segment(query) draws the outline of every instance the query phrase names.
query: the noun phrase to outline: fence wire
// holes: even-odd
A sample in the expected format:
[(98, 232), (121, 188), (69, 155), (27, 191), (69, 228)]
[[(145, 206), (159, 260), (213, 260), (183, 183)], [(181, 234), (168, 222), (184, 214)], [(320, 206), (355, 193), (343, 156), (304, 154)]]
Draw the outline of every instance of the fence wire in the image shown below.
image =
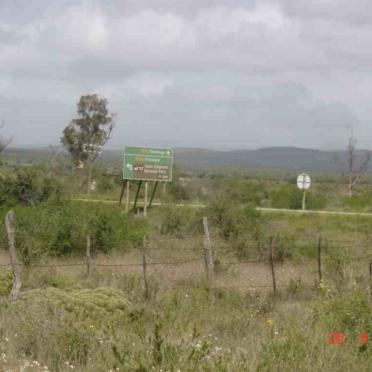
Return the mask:
[[(320, 265), (336, 258), (350, 262), (359, 262), (366, 261), (366, 273), (372, 262), (372, 254), (354, 254), (357, 249), (368, 248), (368, 242), (345, 241), (338, 239), (328, 239), (323, 237), (322, 239), (316, 238), (309, 240), (298, 239), (288, 243), (294, 247), (300, 242), (310, 244), (313, 256), (297, 256), (279, 259), (275, 258), (273, 264), (270, 260), (269, 254), (261, 255), (255, 258), (237, 259), (234, 252), (218, 245), (222, 243), (226, 248), (230, 243), (222, 238), (212, 240), (212, 248), (217, 254), (216, 266), (226, 269), (253, 264), (265, 265), (267, 268), (266, 279), (268, 283), (272, 275), (278, 275), (277, 280), (282, 274), (279, 270), (283, 264), (306, 264), (314, 276), (314, 267), (308, 264)], [(87, 257), (86, 262), (70, 263), (34, 263), (30, 264), (16, 263), (15, 265), (26, 268), (65, 268), (74, 267), (89, 268), (128, 268), (132, 267), (141, 268), (145, 271), (148, 267), (171, 266), (177, 267), (198, 262), (206, 266), (205, 248), (203, 244), (203, 236), (168, 238), (152, 238), (147, 240), (145, 246), (128, 248), (125, 253), (136, 252), (143, 255), (135, 262), (128, 262), (102, 263)], [(273, 284), (234, 285), (214, 283), (212, 289), (232, 289), (254, 291), (273, 288)], [(195, 257), (188, 257), (183, 259), (157, 258), (155, 253), (173, 252), (177, 254), (182, 253), (196, 253), (199, 249), (199, 254)], [(260, 241), (247, 240), (246, 247), (268, 251), (269, 243)], [(184, 288), (181, 284), (176, 285), (167, 285), (160, 287), (163, 290)], [(274, 289), (288, 288), (289, 282), (285, 285), (278, 283)], [(170, 283), (174, 279), (164, 271), (162, 273)], [(11, 267), (11, 262), (0, 264), (1, 269)], [(193, 246), (180, 247), (179, 243), (191, 243)], [(272, 274), (270, 265), (274, 265), (275, 269)], [(370, 283), (372, 283), (372, 271), (370, 271)], [(321, 244), (321, 255), (319, 256), (319, 244)], [(274, 274), (277, 269), (279, 274)], [(274, 243), (274, 254), (276, 253)], [(354, 248), (354, 252), (350, 249)], [(173, 271), (173, 275), (177, 272)]]

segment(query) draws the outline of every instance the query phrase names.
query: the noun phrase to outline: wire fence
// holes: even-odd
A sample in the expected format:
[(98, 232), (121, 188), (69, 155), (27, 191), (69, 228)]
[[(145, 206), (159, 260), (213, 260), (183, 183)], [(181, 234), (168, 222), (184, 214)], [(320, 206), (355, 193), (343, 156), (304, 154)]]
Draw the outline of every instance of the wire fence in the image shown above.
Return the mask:
[[(232, 289), (251, 291), (271, 290), (275, 293), (300, 281), (310, 284), (319, 283), (326, 277), (333, 274), (335, 269), (342, 270), (357, 263), (353, 270), (356, 270), (356, 274), (364, 276), (368, 285), (372, 290), (372, 254), (367, 240), (362, 246), (354, 240), (346, 241), (313, 236), (309, 237), (303, 236), (287, 241), (272, 237), (262, 241), (246, 240), (245, 245), (247, 252), (256, 253), (254, 257), (244, 256), (239, 258), (239, 252), (234, 251), (227, 240), (220, 238), (211, 238), (208, 229), (207, 221), (204, 220), (204, 234), (199, 236), (163, 237), (144, 238), (142, 246), (132, 248), (117, 261), (109, 262), (115, 258), (109, 257), (91, 256), (89, 236), (85, 260), (80, 262), (53, 262), (26, 264), (13, 260), (11, 253), (9, 262), (0, 264), (1, 268), (11, 267), (14, 273), (16, 268), (29, 269), (59, 269), (78, 268), (80, 273), (90, 281), (93, 270), (120, 270), (124, 272), (133, 269), (142, 275), (147, 299), (150, 295), (148, 289), (155, 277), (166, 278), (160, 287), (164, 290), (187, 287), (190, 283), (206, 285), (210, 288), (223, 290)], [(337, 262), (333, 266), (332, 273), (328, 273), (329, 267), (333, 260)], [(296, 249), (302, 246), (302, 250)]]

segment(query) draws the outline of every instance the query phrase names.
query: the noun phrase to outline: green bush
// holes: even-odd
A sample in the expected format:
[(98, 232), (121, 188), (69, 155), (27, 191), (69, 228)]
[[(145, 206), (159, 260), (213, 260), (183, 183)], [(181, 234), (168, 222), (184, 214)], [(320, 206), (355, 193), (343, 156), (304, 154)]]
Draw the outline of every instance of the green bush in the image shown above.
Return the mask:
[(295, 237), (291, 234), (285, 232), (280, 234), (275, 238), (274, 243), (274, 249), (273, 256), (274, 260), (282, 262), (286, 259), (290, 258), (293, 256), (295, 244)]
[(356, 209), (368, 209), (368, 207), (372, 206), (372, 191), (368, 189), (361, 193), (356, 195), (351, 196), (353, 197), (348, 196), (343, 198), (343, 205), (345, 208)]
[(177, 202), (184, 201), (189, 201), (190, 199), (190, 194), (186, 186), (182, 185), (179, 181), (175, 181), (171, 183), (170, 184), (168, 188), (168, 194), (172, 199), (173, 200)]
[(12, 331), (12, 338), (16, 337), (15, 350), (19, 358), (25, 355), (30, 357), (34, 360), (41, 359), (49, 363), (53, 370), (61, 370), (57, 366), (65, 363), (85, 365), (90, 357), (94, 356), (95, 351), (108, 332), (115, 328), (119, 329), (123, 327), (130, 313), (131, 305), (123, 296), (121, 292), (108, 288), (90, 289), (66, 291), (54, 288), (32, 290), (23, 294), (18, 301), (13, 304), (2, 315), (8, 319), (7, 323)]
[(354, 293), (348, 294), (331, 298), (318, 304), (314, 309), (314, 319), (324, 325), (328, 331), (332, 332), (339, 331), (343, 332), (348, 331), (354, 333), (358, 333), (363, 330), (372, 333), (372, 307), (365, 294), (356, 292)]
[(188, 233), (193, 233), (201, 231), (201, 217), (199, 213), (191, 208), (178, 207), (174, 205), (167, 205), (161, 209), (159, 218), (160, 224), (160, 233), (163, 235), (177, 235), (181, 236)]
[(62, 194), (62, 188), (59, 182), (54, 177), (45, 176), (43, 172), (33, 169), (31, 170), (23, 170), (14, 176), (10, 176), (0, 181), (0, 205), (14, 205), (18, 204), (27, 205), (34, 205), (45, 201), (52, 197), (60, 197)]
[[(284, 185), (273, 191), (269, 197), (271, 206), (275, 208), (296, 209), (301, 209), (302, 205), (302, 191), (298, 189), (295, 185)], [(326, 206), (326, 199), (320, 195), (318, 195), (312, 192), (307, 192), (306, 199), (306, 208), (315, 210), (318, 209), (324, 209)]]
[(261, 213), (249, 205), (239, 205), (232, 201), (229, 196), (223, 195), (211, 202), (206, 211), (212, 227), (217, 229), (223, 239), (230, 240), (233, 248), (239, 257), (249, 257), (261, 255), (264, 247), (266, 233), (265, 220)]
[[(91, 237), (92, 245), (92, 253), (100, 252), (107, 253), (113, 250), (121, 250), (138, 245), (147, 229), (144, 221), (123, 213), (118, 206), (76, 203), (67, 201), (61, 202), (50, 201), (39, 205), (28, 207), (19, 207), (15, 209), (16, 243), (16, 247), (24, 264), (30, 264), (48, 256), (79, 255), (85, 254), (86, 246), (86, 238), (89, 233)], [(4, 226), (0, 227), (4, 238)]]
[(0, 272), (0, 297), (4, 297), (9, 295), (13, 284), (13, 275), (10, 269), (2, 269)]

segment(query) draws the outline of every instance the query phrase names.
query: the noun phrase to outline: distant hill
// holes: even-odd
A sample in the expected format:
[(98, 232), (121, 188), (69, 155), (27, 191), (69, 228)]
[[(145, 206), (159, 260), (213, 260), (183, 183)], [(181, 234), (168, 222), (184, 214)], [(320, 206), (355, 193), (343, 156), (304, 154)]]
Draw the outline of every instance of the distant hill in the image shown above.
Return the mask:
[(187, 167), (203, 169), (207, 167), (251, 168), (259, 169), (262, 168), (275, 169), (275, 168), (292, 170), (297, 169), (301, 171), (318, 171), (322, 172), (329, 171), (337, 172), (342, 170), (345, 165), (346, 154), (343, 152), (329, 152), (317, 150), (291, 147), (269, 147), (256, 150), (244, 150), (220, 151), (201, 149), (175, 149), (175, 156), (176, 164), (182, 167)]
[[(223, 168), (236, 169), (271, 169), (326, 172), (339, 173), (346, 169), (346, 153), (343, 151), (325, 151), (310, 149), (291, 147), (268, 147), (256, 150), (242, 150), (222, 151), (206, 149), (192, 148), (175, 148), (175, 163), (178, 167), (199, 170), (203, 170)], [(40, 160), (49, 161), (55, 152), (47, 148), (34, 149), (24, 148), (10, 148), (6, 150), (4, 158), (9, 159), (26, 159), (33, 162)], [(104, 163), (109, 166), (121, 167), (122, 151), (109, 149), (104, 151), (100, 159), (100, 164)], [(58, 157), (68, 160), (67, 154), (63, 150)], [(361, 151), (357, 154), (362, 158), (363, 152)]]

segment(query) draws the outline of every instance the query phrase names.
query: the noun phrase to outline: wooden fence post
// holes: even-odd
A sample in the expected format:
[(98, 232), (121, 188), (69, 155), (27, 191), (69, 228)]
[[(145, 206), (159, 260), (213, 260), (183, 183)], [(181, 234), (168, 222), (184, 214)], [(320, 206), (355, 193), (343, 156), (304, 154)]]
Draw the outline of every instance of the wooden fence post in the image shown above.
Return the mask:
[(372, 261), (370, 261), (369, 266), (369, 276), (370, 290), (371, 295), (372, 293)]
[(271, 235), (269, 243), (269, 258), (271, 270), (272, 277), (273, 291), (274, 295), (275, 295), (277, 291), (275, 273), (274, 267), (273, 252), (273, 238)]
[(204, 256), (205, 264), (206, 268), (207, 278), (210, 283), (214, 283), (214, 266), (213, 259), (212, 250), (209, 231), (208, 225), (208, 221), (207, 217), (203, 217), (204, 240)]
[(14, 276), (14, 281), (13, 286), (11, 292), (9, 296), (9, 301), (12, 302), (16, 300), (19, 297), (21, 288), (21, 274), (15, 251), (14, 240), (15, 242), (14, 221), (14, 212), (10, 210), (6, 216), (6, 227), (8, 244), (10, 260), (11, 265)]
[(147, 211), (148, 195), (148, 183), (146, 180), (145, 185), (145, 189), (144, 202), (144, 206), (143, 213), (145, 218), (147, 215)]
[(142, 258), (143, 272), (144, 280), (145, 294), (145, 298), (147, 301), (150, 297), (149, 287), (148, 283), (147, 272), (146, 250), (146, 238), (144, 235), (142, 243)]
[(321, 253), (322, 241), (320, 236), (318, 239), (317, 252), (317, 257), (318, 269), (318, 273), (319, 283), (322, 279), (322, 275), (321, 260)]
[(87, 234), (86, 254), (86, 274), (88, 279), (92, 278), (91, 277), (91, 236)]
[(127, 180), (126, 188), (125, 203), (125, 213), (128, 213), (129, 209), (130, 195), (130, 180)]

